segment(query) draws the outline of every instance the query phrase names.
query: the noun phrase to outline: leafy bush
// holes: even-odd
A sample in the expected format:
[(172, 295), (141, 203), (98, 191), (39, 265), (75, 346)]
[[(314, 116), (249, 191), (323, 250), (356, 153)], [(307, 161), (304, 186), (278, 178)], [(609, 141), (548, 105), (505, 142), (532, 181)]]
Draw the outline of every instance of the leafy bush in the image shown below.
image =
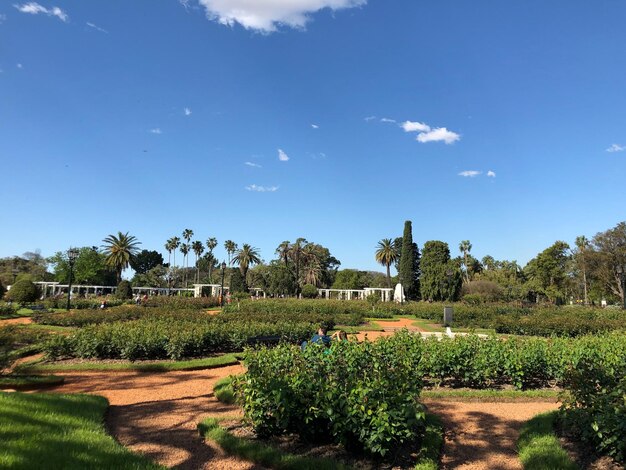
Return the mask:
[(118, 284), (117, 289), (115, 294), (118, 299), (125, 300), (131, 299), (133, 295), (131, 285), (129, 281), (123, 280)]
[(104, 311), (100, 309), (86, 310), (75, 312), (44, 314), (37, 314), (32, 317), (35, 322), (39, 324), (47, 325), (71, 327), (81, 327), (86, 325), (138, 319), (144, 312), (142, 308), (134, 306), (123, 306)]
[(305, 284), (302, 288), (301, 293), (303, 298), (308, 299), (313, 299), (317, 297), (318, 295), (318, 291), (317, 287), (311, 284)]
[(278, 324), (274, 322), (254, 322), (240, 316), (229, 320), (198, 313), (184, 312), (178, 315), (154, 314), (147, 314), (136, 320), (122, 322), (104, 323), (87, 326), (67, 336), (56, 336), (44, 346), (48, 357), (52, 359), (67, 357), (138, 360), (143, 359), (175, 359), (201, 357), (223, 352), (241, 351), (251, 338), (275, 336), (286, 342), (298, 343), (310, 337), (318, 327), (308, 322), (286, 322)]
[(300, 348), (286, 345), (275, 348), (248, 352), (246, 358), (247, 374), (234, 379), (234, 389), (247, 417), (259, 435), (266, 436), (295, 432), (304, 438), (313, 440), (329, 436), (336, 442), (344, 444), (348, 448), (358, 448), (383, 456), (396, 446), (415, 438), (419, 431), (423, 430), (425, 417), (422, 405), (418, 401), (422, 381), (414, 375), (421, 357), (419, 343), (406, 332), (374, 342), (336, 342), (328, 349), (321, 345), (310, 345), (303, 352)]
[(601, 453), (609, 455), (621, 462), (626, 462), (626, 355), (622, 355), (621, 362), (615, 367), (604, 364), (597, 358), (593, 359), (585, 358), (575, 367), (568, 369), (565, 378), (565, 384), (571, 393), (569, 397), (565, 399), (561, 408), (565, 425), (570, 429), (578, 430), (580, 438), (594, 446)]
[(23, 304), (33, 302), (39, 297), (39, 291), (36, 285), (29, 280), (23, 279), (14, 283), (11, 288), (6, 295), (7, 299), (18, 303)]
[(203, 297), (191, 298), (179, 296), (151, 296), (144, 305), (148, 307), (159, 307), (166, 308), (170, 310), (204, 309), (207, 309), (219, 306), (219, 301), (218, 297)]
[[(70, 308), (74, 310), (93, 309), (97, 309), (101, 304), (103, 297), (99, 298), (89, 298), (85, 299), (79, 298), (72, 298), (70, 304)], [(56, 297), (54, 298), (46, 298), (41, 303), (48, 309), (53, 309), (66, 308), (67, 304), (67, 297)], [(126, 301), (110, 297), (107, 297), (107, 307), (113, 307), (123, 305)]]
[(7, 316), (13, 315), (17, 312), (17, 308), (15, 306), (5, 303), (0, 302), (0, 316), (8, 315)]
[(488, 302), (496, 302), (504, 299), (504, 293), (502, 287), (495, 282), (483, 280), (476, 281), (473, 281), (463, 284), (461, 293), (464, 301), (468, 301), (467, 297), (470, 296), (475, 299), (480, 299), (479, 303)]

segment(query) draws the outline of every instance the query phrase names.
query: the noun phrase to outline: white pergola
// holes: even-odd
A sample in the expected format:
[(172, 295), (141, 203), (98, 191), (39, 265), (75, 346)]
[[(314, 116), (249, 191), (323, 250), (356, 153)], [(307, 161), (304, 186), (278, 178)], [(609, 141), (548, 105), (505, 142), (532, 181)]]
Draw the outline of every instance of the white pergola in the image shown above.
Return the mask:
[(393, 300), (393, 289), (389, 288), (369, 288), (369, 287), (361, 290), (343, 289), (318, 289), (319, 296), (326, 299), (331, 299), (334, 293), (339, 300), (364, 300), (369, 294), (380, 294), (381, 300), (386, 302)]

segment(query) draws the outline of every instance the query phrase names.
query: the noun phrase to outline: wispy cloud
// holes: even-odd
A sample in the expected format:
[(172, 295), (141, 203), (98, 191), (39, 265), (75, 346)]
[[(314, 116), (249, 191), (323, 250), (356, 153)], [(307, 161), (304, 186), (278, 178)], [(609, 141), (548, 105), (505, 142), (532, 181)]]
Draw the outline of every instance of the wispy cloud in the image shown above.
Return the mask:
[(7, 17), (6, 14), (0, 14), (0, 24), (4, 23), (5, 22)]
[(472, 178), (477, 176), (481, 174), (481, 172), (476, 170), (466, 170), (459, 173), (458, 174), (459, 176), (468, 177)]
[(310, 14), (327, 8), (333, 11), (360, 6), (366, 4), (367, 0), (240, 0), (199, 0), (200, 4), (204, 7), (208, 18), (221, 24), (232, 26), (237, 23), (247, 29), (268, 33), (276, 31), (278, 26), (285, 26), (303, 30), (310, 19)]
[(416, 140), (421, 143), (434, 142), (442, 141), (449, 145), (456, 141), (460, 140), (460, 135), (454, 132), (450, 131), (444, 127), (442, 128), (436, 128), (429, 131), (418, 134)]
[(186, 116), (190, 116), (192, 114), (192, 110), (190, 108), (186, 107), (184, 109), (184, 115)]
[(396, 123), (397, 121), (395, 119), (383, 117), (383, 118), (380, 119), (380, 122), (387, 123)]
[(69, 22), (69, 17), (63, 10), (58, 7), (47, 8), (43, 6), (36, 2), (29, 2), (21, 5), (15, 4), (14, 3), (14, 7), (23, 13), (32, 14), (36, 15), (41, 13), (49, 16), (53, 16), (59, 19), (64, 22)]
[(18, 69), (22, 69), (23, 67), (23, 65), (21, 63), (17, 63), (16, 66)]
[(90, 22), (86, 22), (86, 25), (91, 28), (97, 31), (108, 34), (108, 31)]
[(487, 172), (487, 176), (490, 177), (494, 178), (496, 177), (496, 173), (494, 171), (490, 170)]
[(606, 151), (611, 153), (616, 152), (621, 152), (626, 150), (626, 146), (624, 146), (616, 144), (612, 144), (609, 148), (606, 149)]
[(311, 124), (311, 127), (314, 129), (319, 129), (319, 125), (315, 124)]
[(364, 118), (364, 121), (369, 122), (376, 119), (376, 116), (372, 115), (370, 116), (368, 116)]
[(401, 124), (401, 126), (405, 132), (428, 132), (432, 129), (427, 124), (419, 122), (406, 121)]
[(280, 188), (277, 186), (262, 186), (254, 184), (249, 185), (244, 188), (249, 191), (260, 192), (275, 192)]
[(263, 167), (259, 164), (247, 161), (244, 164), (250, 167), (259, 168)]
[(290, 158), (289, 157), (282, 149), (278, 149), (278, 159), (281, 161), (285, 161), (283, 162), (289, 161)]
[(152, 128), (154, 129), (150, 129), (149, 132), (153, 134), (162, 134), (162, 132), (160, 128)]

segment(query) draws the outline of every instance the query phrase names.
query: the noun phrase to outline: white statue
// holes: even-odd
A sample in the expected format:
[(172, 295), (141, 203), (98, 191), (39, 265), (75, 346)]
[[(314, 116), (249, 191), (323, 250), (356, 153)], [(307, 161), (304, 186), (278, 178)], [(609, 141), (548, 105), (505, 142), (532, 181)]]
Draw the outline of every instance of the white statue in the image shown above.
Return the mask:
[(394, 292), (394, 301), (397, 303), (405, 302), (406, 300), (403, 287), (402, 284), (398, 283), (395, 287)]

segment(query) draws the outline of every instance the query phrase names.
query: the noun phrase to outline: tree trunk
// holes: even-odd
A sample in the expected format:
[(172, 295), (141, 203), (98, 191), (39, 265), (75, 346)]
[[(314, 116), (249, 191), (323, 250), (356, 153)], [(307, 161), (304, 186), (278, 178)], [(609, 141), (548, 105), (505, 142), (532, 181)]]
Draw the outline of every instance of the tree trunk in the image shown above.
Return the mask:
[(390, 270), (390, 264), (388, 263), (386, 264), (387, 276), (387, 280), (388, 288), (391, 288)]

